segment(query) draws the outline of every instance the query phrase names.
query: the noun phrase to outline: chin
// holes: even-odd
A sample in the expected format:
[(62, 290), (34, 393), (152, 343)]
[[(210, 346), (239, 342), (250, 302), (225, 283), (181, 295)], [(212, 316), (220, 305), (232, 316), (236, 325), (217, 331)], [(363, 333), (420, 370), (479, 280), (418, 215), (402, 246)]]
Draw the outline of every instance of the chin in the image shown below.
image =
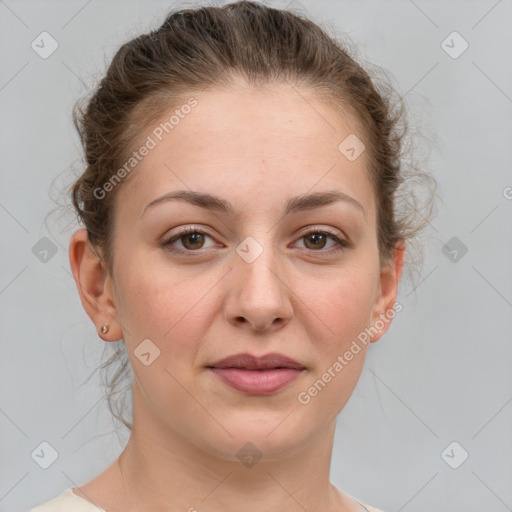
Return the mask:
[(293, 413), (285, 420), (290, 410), (267, 412), (261, 410), (254, 413), (242, 412), (229, 420), (225, 416), (221, 423), (229, 434), (223, 429), (215, 429), (208, 432), (202, 431), (201, 446), (205, 451), (216, 457), (230, 461), (240, 461), (244, 455), (260, 457), (262, 461), (269, 460), (281, 459), (301, 451), (307, 444), (311, 443), (317, 430), (313, 424), (310, 430), (303, 418), (299, 418), (297, 412)]

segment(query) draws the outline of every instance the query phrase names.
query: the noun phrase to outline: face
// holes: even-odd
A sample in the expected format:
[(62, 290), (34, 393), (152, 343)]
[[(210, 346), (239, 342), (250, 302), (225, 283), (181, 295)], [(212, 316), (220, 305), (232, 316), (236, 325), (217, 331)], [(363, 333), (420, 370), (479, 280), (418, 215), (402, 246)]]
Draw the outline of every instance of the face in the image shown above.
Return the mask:
[[(115, 317), (120, 325), (134, 373), (134, 422), (179, 435), (204, 451), (231, 460), (246, 442), (251, 442), (270, 458), (299, 450), (331, 426), (352, 393), (363, 367), (367, 345), (358, 341), (359, 351), (354, 350), (354, 340), (394, 303), (398, 276), (379, 266), (374, 192), (367, 175), (367, 153), (350, 162), (337, 147), (351, 133), (365, 140), (350, 116), (342, 117), (314, 94), (302, 89), (300, 94), (284, 84), (261, 90), (242, 88), (209, 91), (196, 95), (197, 104), (159, 141), (152, 131), (173, 114), (174, 108), (164, 114), (141, 139), (151, 135), (156, 143), (116, 193), (112, 275), (109, 280)], [(272, 374), (244, 377), (249, 371), (214, 371), (207, 367), (224, 358), (241, 353), (258, 357), (277, 352), (298, 362), (303, 370), (273, 370)], [(168, 197), (177, 192), (214, 195), (217, 200), (203, 201)], [(227, 384), (224, 377), (234, 377), (237, 387)], [(376, 341), (387, 327), (370, 339)], [(352, 358), (343, 357), (352, 348)]]

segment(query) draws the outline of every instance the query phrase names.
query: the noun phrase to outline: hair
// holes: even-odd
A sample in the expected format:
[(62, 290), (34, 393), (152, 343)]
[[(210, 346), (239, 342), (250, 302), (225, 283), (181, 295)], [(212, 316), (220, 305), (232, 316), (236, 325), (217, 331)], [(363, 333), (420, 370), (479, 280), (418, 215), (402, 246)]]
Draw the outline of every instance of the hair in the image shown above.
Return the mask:
[[(378, 83), (349, 53), (342, 43), (329, 35), (318, 25), (300, 14), (269, 7), (252, 1), (240, 1), (216, 7), (209, 6), (171, 11), (159, 28), (130, 40), (121, 46), (113, 58), (104, 77), (88, 99), (77, 102), (73, 112), (73, 119), (84, 150), (86, 169), (71, 188), (72, 201), (78, 217), (85, 228), (92, 246), (100, 252), (111, 274), (115, 260), (112, 251), (114, 228), (114, 202), (121, 183), (99, 199), (95, 191), (102, 188), (126, 162), (143, 130), (188, 95), (213, 87), (239, 87), (240, 82), (252, 87), (285, 83), (313, 91), (341, 112), (351, 112), (360, 127), (368, 157), (367, 173), (375, 191), (379, 256), (382, 263), (390, 259), (398, 242), (410, 243), (431, 220), (435, 181), (428, 173), (412, 166), (404, 168), (404, 139), (407, 134), (404, 103), (388, 83)], [(131, 430), (131, 420), (123, 416), (124, 407), (113, 402), (114, 395), (122, 394), (121, 383), (128, 381), (124, 389), (129, 389), (131, 368), (122, 342), (116, 345), (116, 352), (100, 367), (112, 373), (106, 379), (109, 409), (114, 416)], [(418, 206), (417, 197), (406, 185), (423, 182), (430, 193), (422, 206)]]

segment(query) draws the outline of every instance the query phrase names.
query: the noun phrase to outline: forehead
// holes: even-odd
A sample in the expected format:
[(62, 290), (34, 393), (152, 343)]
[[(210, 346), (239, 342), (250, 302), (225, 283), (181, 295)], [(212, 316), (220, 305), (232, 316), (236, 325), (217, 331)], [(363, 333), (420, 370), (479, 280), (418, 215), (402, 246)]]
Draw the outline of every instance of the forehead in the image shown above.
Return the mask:
[[(356, 117), (346, 108), (335, 109), (311, 90), (303, 89), (287, 84), (274, 84), (256, 88), (245, 85), (237, 87), (211, 89), (194, 96), (197, 103), (187, 114), (180, 116), (172, 130), (176, 144), (181, 139), (180, 135), (187, 138), (193, 132), (199, 137), (203, 137), (204, 146), (208, 146), (208, 137), (214, 137), (221, 149), (226, 146), (237, 148), (237, 154), (270, 153), (275, 156), (278, 148), (282, 154), (291, 153), (314, 154), (317, 158), (323, 153), (327, 156), (337, 149), (338, 144), (348, 134), (358, 132), (361, 137)], [(183, 98), (173, 110), (185, 110), (185, 103), (190, 98)], [(153, 124), (157, 128), (160, 121), (170, 120), (169, 112), (162, 112), (162, 118)], [(210, 152), (217, 149), (209, 145)], [(201, 140), (195, 140), (196, 145), (200, 145)], [(246, 145), (242, 142), (252, 142)]]
[(118, 192), (121, 197), (136, 194), (132, 207), (142, 207), (158, 195), (179, 188), (207, 191), (213, 189), (234, 203), (238, 192), (246, 202), (250, 194), (258, 193), (260, 199), (276, 200), (283, 195), (291, 196), (319, 190), (337, 188), (364, 203), (371, 203), (373, 195), (366, 171), (367, 155), (364, 151), (359, 158), (351, 161), (340, 151), (339, 146), (347, 137), (356, 135), (359, 139), (365, 140), (355, 116), (347, 110), (335, 108), (313, 91), (285, 84), (278, 84), (259, 88), (245, 86), (210, 90), (184, 97), (171, 108), (163, 110), (160, 117), (151, 123), (139, 139), (140, 145), (150, 137), (154, 146), (138, 163), (126, 185)]

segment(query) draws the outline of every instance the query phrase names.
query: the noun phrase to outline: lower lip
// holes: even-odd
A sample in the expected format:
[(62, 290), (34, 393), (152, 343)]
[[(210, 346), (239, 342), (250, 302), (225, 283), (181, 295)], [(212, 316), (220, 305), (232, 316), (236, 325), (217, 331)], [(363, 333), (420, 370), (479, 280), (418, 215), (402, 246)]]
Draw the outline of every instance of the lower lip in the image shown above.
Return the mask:
[(280, 369), (258, 370), (250, 370), (234, 368), (208, 368), (215, 374), (225, 383), (233, 388), (246, 393), (255, 394), (267, 394), (272, 393), (281, 389), (294, 380), (301, 374), (303, 370), (299, 370), (287, 368)]

